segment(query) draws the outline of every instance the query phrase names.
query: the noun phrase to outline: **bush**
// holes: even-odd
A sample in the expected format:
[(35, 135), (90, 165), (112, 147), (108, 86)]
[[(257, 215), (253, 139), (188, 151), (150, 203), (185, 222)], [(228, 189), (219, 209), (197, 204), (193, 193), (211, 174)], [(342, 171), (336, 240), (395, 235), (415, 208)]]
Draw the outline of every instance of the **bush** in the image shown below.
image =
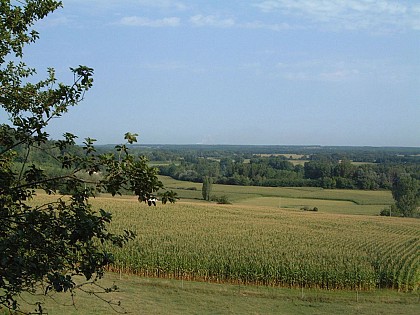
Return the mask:
[(231, 203), (228, 198), (229, 197), (225, 195), (219, 196), (213, 195), (210, 199), (211, 201), (215, 201), (219, 204), (231, 204)]
[(380, 212), (380, 216), (390, 216), (390, 208), (383, 208)]
[(305, 206), (301, 208), (301, 210), (306, 211), (313, 211), (317, 212), (318, 210), (318, 208), (317, 207), (311, 208), (309, 206)]
[(384, 208), (380, 211), (380, 216), (389, 216), (391, 215), (393, 217), (400, 217), (402, 216), (401, 213), (396, 206), (397, 205), (391, 205), (390, 207)]

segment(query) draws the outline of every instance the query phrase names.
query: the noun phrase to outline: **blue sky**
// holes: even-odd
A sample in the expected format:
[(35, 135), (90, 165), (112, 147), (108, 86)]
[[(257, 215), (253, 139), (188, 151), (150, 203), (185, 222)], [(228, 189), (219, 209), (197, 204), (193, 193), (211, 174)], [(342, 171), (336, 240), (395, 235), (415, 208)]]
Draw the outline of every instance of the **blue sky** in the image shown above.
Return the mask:
[(36, 25), (41, 37), (37, 43), (26, 49), (26, 61), (42, 75), (47, 67), (55, 67), (60, 80), (70, 84), (71, 78), (68, 68), (83, 64), (95, 69), (94, 86), (81, 104), (59, 120), (54, 121), (49, 130), (52, 137), (58, 138), (67, 130), (82, 138), (89, 136), (98, 139), (98, 143), (121, 143), (125, 132), (139, 133), (139, 143), (178, 144), (236, 144), (420, 146), (420, 1), (362, 0), (207, 0), (63, 0), (64, 6)]

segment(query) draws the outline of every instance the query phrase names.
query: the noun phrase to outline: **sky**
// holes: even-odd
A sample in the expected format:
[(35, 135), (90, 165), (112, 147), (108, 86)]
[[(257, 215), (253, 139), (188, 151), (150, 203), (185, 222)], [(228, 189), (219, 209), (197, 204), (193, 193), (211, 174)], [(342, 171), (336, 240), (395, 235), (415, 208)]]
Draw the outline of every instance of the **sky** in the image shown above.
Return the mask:
[(200, 144), (384, 146), (420, 146), (420, 0), (174, 0), (63, 0), (63, 7), (35, 25), (41, 38), (25, 50), (25, 61), (45, 76), (47, 67), (55, 67), (60, 82), (71, 83), (70, 67), (84, 65), (94, 68), (94, 85), (83, 102), (50, 126), (48, 130), (52, 138), (58, 139), (65, 132), (72, 132), (82, 138), (89, 137), (97, 139), (99, 144), (121, 143), (126, 132), (139, 133), (138, 142), (145, 144)]

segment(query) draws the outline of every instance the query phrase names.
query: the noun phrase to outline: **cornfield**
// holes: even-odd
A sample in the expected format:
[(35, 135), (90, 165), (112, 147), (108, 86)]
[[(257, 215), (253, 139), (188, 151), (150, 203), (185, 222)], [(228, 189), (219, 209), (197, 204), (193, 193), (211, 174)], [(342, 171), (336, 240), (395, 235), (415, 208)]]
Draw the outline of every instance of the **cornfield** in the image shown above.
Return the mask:
[(138, 237), (121, 249), (111, 248), (116, 260), (109, 270), (154, 277), (161, 277), (191, 280), (307, 288), (372, 290), (376, 288), (392, 288), (401, 291), (417, 291), (420, 283), (420, 221), (415, 219), (327, 214), (288, 210), (271, 207), (221, 205), (180, 202), (174, 205), (148, 207), (133, 200), (96, 198), (93, 206), (111, 210), (114, 218), (110, 228), (114, 231), (129, 229), (137, 232)]

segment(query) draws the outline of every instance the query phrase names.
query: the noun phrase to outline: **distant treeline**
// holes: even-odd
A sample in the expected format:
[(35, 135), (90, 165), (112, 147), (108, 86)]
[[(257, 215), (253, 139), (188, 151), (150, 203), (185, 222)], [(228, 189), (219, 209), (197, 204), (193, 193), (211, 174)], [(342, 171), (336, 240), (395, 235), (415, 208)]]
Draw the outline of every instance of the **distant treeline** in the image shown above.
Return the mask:
[(182, 160), (179, 165), (174, 163), (160, 166), (160, 173), (181, 180), (200, 182), (206, 176), (212, 177), (214, 183), (236, 185), (247, 185), (281, 187), (301, 187), (308, 186), (328, 188), (359, 189), (371, 190), (380, 189), (391, 189), (393, 177), (401, 173), (415, 173), (417, 178), (420, 179), (420, 165), (397, 164), (393, 163), (356, 165), (347, 160), (334, 161), (326, 160), (313, 160), (306, 162), (302, 165), (294, 165), (283, 157), (276, 156), (263, 158), (252, 158), (247, 164), (241, 159), (233, 160), (229, 158), (224, 158), (219, 161), (203, 158)]
[[(357, 189), (371, 190), (380, 189), (390, 189), (395, 176), (402, 173), (408, 173), (420, 180), (420, 161), (419, 148), (396, 148), (318, 147), (311, 148), (301, 147), (288, 147), (283, 151), (275, 147), (271, 156), (265, 151), (261, 157), (261, 148), (257, 146), (240, 148), (234, 146), (228, 149), (201, 148), (193, 151), (190, 146), (178, 151), (160, 148), (160, 150), (147, 153), (151, 160), (162, 161), (173, 161), (169, 164), (159, 166), (160, 173), (181, 180), (200, 182), (207, 176), (212, 178), (214, 183), (236, 185), (247, 185), (281, 187), (301, 187), (308, 186), (328, 188)], [(295, 164), (287, 157), (293, 154), (300, 155), (306, 162)]]
[[(205, 177), (211, 177), (214, 183), (236, 185), (247, 185), (281, 187), (297, 187), (310, 186), (328, 188), (364, 189), (372, 190), (377, 189), (390, 189), (396, 174), (407, 173), (413, 177), (420, 180), (420, 148), (386, 148), (364, 147), (331, 147), (309, 146), (234, 146), (224, 145), (216, 146), (194, 145), (154, 145), (140, 146), (130, 146), (131, 151), (135, 154), (144, 155), (157, 164), (161, 174), (185, 181), (202, 182)], [(52, 150), (59, 150), (50, 142), (35, 150), (31, 150), (28, 155), (23, 154), (18, 156), (25, 156), (26, 164), (35, 163), (42, 165), (48, 173), (53, 173), (57, 175), (64, 171), (61, 167), (61, 161), (52, 158), (58, 154), (50, 154)], [(104, 153), (111, 150), (111, 146), (97, 146), (98, 153)], [(84, 154), (82, 148), (78, 146), (66, 149), (79, 154)], [(16, 150), (25, 150), (28, 148), (21, 147)], [(61, 156), (65, 156), (65, 152), (61, 152)], [(298, 157), (302, 160), (297, 162)], [(25, 161), (16, 160), (21, 163)]]

